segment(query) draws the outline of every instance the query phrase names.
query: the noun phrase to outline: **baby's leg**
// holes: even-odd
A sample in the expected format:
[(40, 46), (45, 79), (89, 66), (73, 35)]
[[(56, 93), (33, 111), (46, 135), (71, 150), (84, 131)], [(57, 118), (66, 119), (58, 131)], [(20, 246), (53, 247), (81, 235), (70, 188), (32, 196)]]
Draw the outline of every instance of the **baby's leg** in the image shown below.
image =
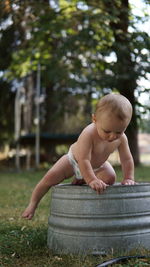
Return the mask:
[(53, 166), (46, 174), (43, 178), (42, 180), (48, 184), (49, 186), (50, 187), (54, 185), (58, 184), (64, 180), (65, 179), (72, 177), (74, 173), (73, 170), (73, 168), (70, 163), (67, 155), (65, 155), (61, 157)]
[(47, 192), (51, 186), (58, 184), (63, 181), (63, 180), (72, 176), (73, 174), (73, 169), (68, 159), (68, 157), (69, 156), (65, 155), (64, 156), (60, 158), (46, 174), (42, 179), (36, 186), (32, 193), (31, 199), (29, 204), (27, 208), (25, 210), (22, 215), (22, 217), (29, 219), (31, 219), (34, 215), (34, 213), (41, 199)]
[(114, 184), (116, 179), (116, 174), (113, 168), (109, 162), (107, 161), (96, 171), (95, 172), (95, 173), (98, 179), (100, 179), (107, 184), (110, 185)]

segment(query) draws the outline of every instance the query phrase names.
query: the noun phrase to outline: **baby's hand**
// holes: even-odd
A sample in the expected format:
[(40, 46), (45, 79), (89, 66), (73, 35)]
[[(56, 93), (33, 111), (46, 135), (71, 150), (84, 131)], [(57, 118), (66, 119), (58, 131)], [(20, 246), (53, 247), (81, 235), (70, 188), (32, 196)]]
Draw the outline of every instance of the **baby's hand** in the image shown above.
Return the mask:
[(120, 183), (123, 185), (135, 185), (136, 183), (134, 180), (130, 179), (125, 179)]
[(103, 192), (106, 188), (108, 185), (103, 182), (103, 181), (99, 179), (96, 179), (92, 180), (89, 184), (89, 186), (99, 194)]
[(26, 219), (31, 220), (34, 215), (35, 211), (35, 207), (33, 207), (30, 203), (29, 205), (22, 214), (22, 217)]

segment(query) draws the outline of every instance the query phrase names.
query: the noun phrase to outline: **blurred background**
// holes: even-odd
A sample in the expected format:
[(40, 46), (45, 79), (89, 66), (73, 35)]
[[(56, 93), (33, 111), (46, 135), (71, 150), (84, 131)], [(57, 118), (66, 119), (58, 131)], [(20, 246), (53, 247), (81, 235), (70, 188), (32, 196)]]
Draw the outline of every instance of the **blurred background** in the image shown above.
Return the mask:
[[(53, 163), (63, 154), (67, 152), (69, 145), (75, 141), (84, 127), (91, 122), (91, 115), (99, 98), (104, 95), (112, 92), (119, 93), (128, 98), (133, 107), (133, 116), (130, 124), (126, 132), (135, 165), (150, 164), (150, 33), (150, 0), (144, 0), (133, 1), (127, 0), (82, 0), (40, 0), (36, 1), (2, 0), (0, 4), (0, 169), (19, 169), (46, 168)], [(119, 164), (118, 155), (116, 151), (109, 159), (115, 164)]]

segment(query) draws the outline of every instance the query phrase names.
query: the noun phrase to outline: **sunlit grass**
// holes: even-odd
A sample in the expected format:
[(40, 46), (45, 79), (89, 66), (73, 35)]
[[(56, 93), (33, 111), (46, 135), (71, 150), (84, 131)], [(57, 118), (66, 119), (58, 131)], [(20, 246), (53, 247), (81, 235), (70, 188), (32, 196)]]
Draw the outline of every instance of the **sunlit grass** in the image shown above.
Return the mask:
[[(118, 255), (108, 255), (104, 257), (100, 256), (88, 256), (68, 255), (64, 256), (60, 255), (54, 255), (47, 247), (47, 231), (49, 211), (50, 201), (50, 192), (44, 197), (32, 221), (27, 221), (21, 218), (21, 214), (28, 203), (31, 193), (35, 185), (42, 177), (45, 171), (39, 171), (37, 172), (27, 172), (13, 173), (6, 172), (0, 173), (0, 266), (23, 266), (32, 267), (37, 266), (42, 267), (46, 267), (50, 266), (55, 267), (94, 267), (99, 263)], [(150, 167), (141, 167), (135, 170), (136, 175), (135, 176), (137, 181), (149, 182)], [(139, 260), (134, 260), (130, 261), (124, 265), (119, 264), (115, 266), (149, 266), (148, 259), (143, 259)], [(119, 167), (115, 167), (118, 175), (118, 182), (123, 178)], [(141, 251), (141, 255), (149, 252)]]

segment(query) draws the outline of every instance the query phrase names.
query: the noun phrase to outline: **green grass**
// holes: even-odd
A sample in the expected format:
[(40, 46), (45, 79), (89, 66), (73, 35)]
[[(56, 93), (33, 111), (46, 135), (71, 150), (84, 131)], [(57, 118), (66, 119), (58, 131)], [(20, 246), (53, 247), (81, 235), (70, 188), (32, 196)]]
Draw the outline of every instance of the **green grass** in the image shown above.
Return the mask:
[[(50, 191), (42, 200), (33, 220), (27, 221), (21, 218), (21, 214), (28, 203), (32, 191), (35, 185), (41, 178), (46, 171), (40, 171), (36, 172), (32, 171), (33, 172), (22, 172), (18, 173), (2, 172), (0, 174), (0, 267), (10, 266), (11, 267), (15, 266), (34, 267), (34, 266), (45, 267), (51, 266), (52, 267), (93, 267), (105, 260), (120, 255), (108, 255), (104, 257), (100, 256), (78, 256), (68, 255), (64, 256), (60, 255), (54, 255), (47, 247), (47, 224), (49, 212), (50, 198)], [(150, 171), (150, 167), (140, 167), (135, 171), (136, 181), (144, 181), (150, 182), (149, 175)], [(131, 260), (124, 264), (118, 264), (115, 266), (132, 266), (136, 267), (149, 266), (148, 259), (138, 260)], [(118, 180), (121, 180), (121, 172), (119, 168), (116, 168), (118, 176)], [(141, 254), (150, 254), (150, 252), (141, 251)]]

